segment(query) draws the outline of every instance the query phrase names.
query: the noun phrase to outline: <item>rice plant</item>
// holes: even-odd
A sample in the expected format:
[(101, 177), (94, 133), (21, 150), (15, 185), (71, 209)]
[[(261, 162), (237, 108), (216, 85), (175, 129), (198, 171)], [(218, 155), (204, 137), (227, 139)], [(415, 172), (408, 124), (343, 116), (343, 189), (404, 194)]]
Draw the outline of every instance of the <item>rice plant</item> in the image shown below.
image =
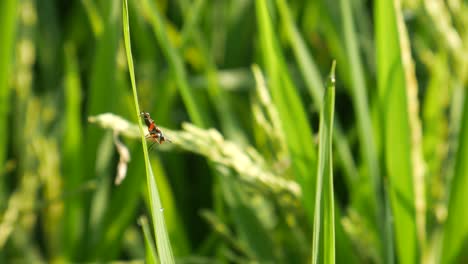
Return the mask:
[[(468, 180), (468, 102), (465, 98), (468, 78), (468, 4), (463, 1), (422, 0), (328, 1), (240, 0), (210, 1), (204, 0), (68, 1), (2, 0), (0, 10), (0, 263), (86, 263), (90, 262), (155, 263), (459, 263), (468, 262), (468, 220), (466, 212)], [(139, 113), (149, 112), (156, 125), (149, 128)]]

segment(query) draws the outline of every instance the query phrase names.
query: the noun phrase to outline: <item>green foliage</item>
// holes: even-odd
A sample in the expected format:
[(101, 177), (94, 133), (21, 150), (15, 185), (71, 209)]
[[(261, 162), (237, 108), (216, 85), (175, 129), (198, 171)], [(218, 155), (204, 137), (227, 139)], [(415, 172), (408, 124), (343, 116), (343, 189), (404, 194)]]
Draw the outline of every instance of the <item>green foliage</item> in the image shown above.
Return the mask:
[[(148, 196), (154, 228), (154, 232), (156, 239), (158, 251), (160, 257), (160, 261), (164, 263), (174, 263), (174, 258), (165, 223), (163, 211), (164, 210), (161, 202), (157, 184), (149, 158), (145, 136), (141, 119), (138, 118), (139, 127), (142, 143), (144, 155), (146, 171), (146, 179), (148, 187)], [(122, 14), (125, 48), (132, 87), (134, 102), (135, 100), (135, 113), (137, 116), (141, 113), (139, 103), (134, 70), (133, 58), (130, 40), (130, 36), (128, 6), (127, 0), (122, 1)]]
[(335, 102), (335, 61), (333, 61), (324, 97), (324, 103), (321, 110), (319, 134), (319, 147), (317, 173), (317, 177), (315, 205), (312, 248), (312, 263), (335, 263), (335, 232), (334, 199), (333, 181), (332, 146), (333, 123)]
[(266, 73), (269, 78), (269, 88), (271, 92), (274, 105), (277, 107), (282, 127), (285, 133), (288, 137), (287, 143), (289, 149), (291, 162), (294, 169), (294, 173), (303, 191), (303, 201), (306, 211), (311, 220), (313, 217), (313, 200), (315, 189), (315, 183), (314, 178), (310, 171), (316, 167), (316, 151), (313, 144), (312, 131), (308, 123), (305, 110), (289, 75), (285, 60), (279, 48), (279, 45), (274, 33), (274, 25), (271, 20), (266, 1), (257, 0), (256, 5), (258, 24), (258, 28), (260, 32), (260, 50), (262, 51), (263, 61), (266, 69)]
[[(142, 0), (103, 1), (87, 0), (68, 1), (0, 0), (0, 263), (146, 262), (151, 263), (467, 263), (468, 219), (466, 213), (468, 177), (465, 159), (468, 154), (468, 102), (465, 97), (468, 80), (467, 5), (464, 1), (372, 1), (316, 1), (286, 0), (166, 1)], [(155, 144), (144, 136), (148, 131), (139, 114), (147, 111), (172, 143)], [(336, 70), (329, 65), (336, 59)], [(324, 82), (328, 74), (332, 81)]]
[(146, 218), (142, 216), (139, 220), (139, 222), (142, 227), (143, 232), (145, 241), (146, 255), (146, 260), (145, 258), (146, 263), (155, 264), (159, 263), (157, 258), (157, 254), (156, 249), (154, 246), (154, 244), (153, 240), (151, 236), (151, 232), (149, 230), (148, 222)]
[(378, 34), (377, 39), (378, 77), (379, 100), (386, 103), (381, 111), (382, 129), (385, 134), (383, 145), (385, 158), (385, 163), (389, 180), (389, 192), (394, 218), (395, 241), (397, 252), (402, 263), (414, 263), (420, 253), (416, 242), (416, 218), (415, 202), (413, 166), (417, 166), (412, 158), (414, 143), (411, 138), (411, 129), (409, 119), (410, 112), (408, 106), (409, 100), (407, 92), (412, 89), (405, 80), (405, 69), (403, 63), (401, 41), (402, 36), (399, 31), (397, 9), (388, 1), (379, 1), (376, 7), (378, 18), (376, 26)]
[(466, 155), (468, 155), (468, 101), (465, 99), (463, 110), (461, 123), (459, 144), (456, 151), (453, 179), (452, 180), (448, 203), (448, 212), (447, 221), (445, 225), (445, 230), (443, 241), (443, 248), (441, 262), (448, 263), (454, 263), (458, 262), (457, 259), (462, 259), (466, 260), (466, 253), (467, 246), (468, 226), (465, 221), (460, 221), (466, 219), (466, 213), (464, 209), (467, 203), (467, 196), (464, 192), (468, 186), (468, 168), (466, 168)]
[[(0, 24), (0, 28), (2, 37), (2, 41), (0, 43), (0, 57), (2, 58), (0, 61), (0, 131), (2, 131), (2, 135), (0, 143), (1, 146), (5, 146), (8, 141), (9, 136), (6, 132), (8, 123), (8, 113), (11, 106), (9, 100), (11, 86), (9, 85), (11, 81), (10, 78), (12, 69), (11, 68), (13, 57), (13, 48), (15, 41), (16, 19), (15, 13), (17, 12), (17, 0), (12, 0), (10, 1), (3, 1), (0, 5), (0, 17), (1, 15)], [(4, 167), (6, 152), (6, 148), (0, 148), (0, 171), (4, 171)], [(4, 198), (4, 193), (7, 191), (1, 182), (0, 186), (1, 197)]]

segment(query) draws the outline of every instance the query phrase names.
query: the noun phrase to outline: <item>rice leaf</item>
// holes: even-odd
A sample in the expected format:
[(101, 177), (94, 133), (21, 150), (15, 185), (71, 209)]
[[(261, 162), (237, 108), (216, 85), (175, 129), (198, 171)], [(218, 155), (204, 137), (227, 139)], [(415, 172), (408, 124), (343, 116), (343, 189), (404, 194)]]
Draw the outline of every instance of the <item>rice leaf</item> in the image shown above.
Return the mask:
[(141, 118), (139, 118), (140, 110), (135, 77), (133, 59), (131, 50), (130, 35), (127, 0), (122, 1), (122, 14), (125, 48), (130, 76), (135, 104), (136, 116), (138, 116), (138, 122), (143, 148), (146, 170), (146, 176), (150, 203), (151, 215), (159, 255), (161, 263), (174, 263), (174, 259), (168, 235), (166, 228), (162, 205), (160, 199), (157, 185), (151, 166), (148, 154), (148, 150), (142, 123)]
[(468, 196), (466, 193), (468, 186), (468, 168), (466, 158), (468, 155), (468, 100), (465, 99), (463, 109), (461, 128), (458, 138), (458, 149), (456, 153), (453, 177), (450, 186), (448, 206), (448, 214), (446, 222), (444, 226), (443, 244), (442, 246), (441, 263), (462, 263), (467, 260), (468, 238), (468, 224), (467, 220), (466, 206), (468, 203)]
[[(91, 126), (87, 126), (83, 137), (82, 174), (70, 174), (68, 182), (71, 186), (78, 186), (92, 178), (102, 179), (98, 183), (94, 192), (73, 200), (69, 209), (74, 213), (67, 216), (69, 227), (66, 233), (68, 246), (75, 253), (70, 257), (75, 261), (85, 261), (90, 257), (79, 253), (81, 251), (89, 251), (93, 241), (101, 235), (103, 216), (101, 207), (108, 202), (110, 185), (106, 184), (111, 181), (111, 174), (108, 169), (111, 165), (113, 146), (111, 137), (105, 136), (102, 132)], [(95, 41), (95, 51), (92, 57), (91, 67), (86, 98), (86, 108), (84, 112), (89, 115), (115, 110), (117, 105), (116, 100), (124, 95), (117, 85), (116, 75), (117, 65), (115, 58), (118, 53), (118, 41), (121, 33), (120, 16), (121, 3), (117, 1), (100, 2), (99, 6), (102, 13), (104, 28), (102, 33)], [(84, 236), (83, 230), (91, 230), (90, 235)], [(79, 251), (75, 248), (78, 241)], [(91, 213), (91, 217), (86, 217), (87, 213)]]
[[(83, 130), (81, 124), (81, 82), (78, 70), (79, 67), (74, 46), (70, 42), (65, 49), (65, 68), (66, 72), (65, 87), (66, 100), (65, 115), (65, 122), (68, 129), (64, 136), (63, 143), (63, 173), (68, 176), (64, 180), (64, 189), (68, 190), (72, 190), (78, 186), (83, 173), (82, 163), (83, 161), (82, 155), (83, 149), (81, 144), (83, 135)], [(80, 218), (80, 199), (68, 199), (65, 201), (63, 225), (64, 234), (63, 238), (64, 249), (72, 251), (74, 246), (72, 242), (79, 235), (74, 232), (80, 232), (82, 229)]]
[(355, 26), (355, 20), (353, 12), (352, 3), (346, 0), (340, 0), (340, 8), (342, 19), (343, 36), (349, 68), (351, 97), (357, 122), (357, 128), (360, 145), (360, 154), (364, 169), (363, 173), (361, 173), (361, 186), (357, 192), (354, 192), (355, 200), (364, 199), (368, 205), (365, 209), (361, 209), (362, 214), (368, 218), (371, 228), (377, 235), (376, 247), (382, 256), (382, 246), (387, 235), (383, 227), (385, 214), (384, 207), (384, 203), (381, 190), (381, 173), (376, 143), (373, 128), (371, 122), (371, 116), (368, 99), (368, 92), (362, 59), (359, 47), (359, 43)]
[(96, 37), (100, 36), (103, 30), (103, 22), (102, 18), (99, 13), (94, 1), (88, 0), (81, 0), (82, 3), (86, 11), (93, 30), (93, 32)]
[(357, 118), (358, 131), (360, 139), (361, 153), (362, 158), (366, 167), (368, 181), (373, 183), (374, 192), (371, 196), (373, 201), (375, 202), (374, 207), (382, 207), (377, 199), (380, 188), (380, 171), (377, 153), (371, 124), (366, 82), (364, 75), (364, 71), (360, 56), (358, 42), (354, 26), (354, 22), (351, 2), (346, 0), (340, 0), (340, 4), (343, 21), (345, 45), (347, 51), (346, 53), (350, 67), (352, 99)]
[(325, 91), (324, 105), (321, 111), (319, 133), (319, 146), (317, 172), (317, 178), (315, 204), (312, 247), (312, 263), (335, 263), (335, 228), (334, 203), (333, 180), (333, 171), (332, 142), (335, 94), (335, 61), (333, 61), (328, 81), (327, 87)]
[(389, 178), (389, 191), (394, 223), (396, 251), (400, 263), (414, 263), (419, 261), (420, 249), (417, 239), (416, 207), (417, 203), (415, 198), (420, 197), (420, 192), (415, 187), (421, 185), (418, 176), (422, 173), (419, 169), (420, 163), (418, 150), (420, 143), (415, 135), (419, 132), (417, 114), (417, 98), (414, 98), (415, 87), (411, 82), (412, 74), (408, 65), (408, 49), (404, 46), (405, 31), (399, 1), (378, 1), (375, 8), (376, 26), (378, 72), (378, 87), (380, 108), (381, 128), (385, 158), (386, 172)]
[(159, 262), (157, 256), (156, 248), (154, 246), (154, 241), (152, 237), (149, 229), (148, 222), (146, 217), (143, 216), (139, 218), (139, 223), (142, 228), (142, 229), (144, 236), (145, 245), (146, 259), (146, 263), (153, 264), (158, 264)]
[[(306, 44), (299, 31), (295, 25), (289, 10), (288, 6), (284, 0), (277, 0), (278, 9), (285, 27), (288, 38), (297, 62), (299, 65), (299, 69), (307, 87), (307, 89), (313, 100), (316, 109), (321, 109), (323, 102), (323, 82), (317, 65), (313, 57), (308, 50)], [(357, 170), (356, 165), (351, 153), (350, 147), (340, 127), (340, 123), (337, 116), (335, 123), (335, 133), (333, 133), (334, 143), (337, 149), (337, 155), (340, 159), (346, 174), (346, 179), (350, 189), (354, 191), (353, 187), (359, 176)]]
[(256, 1), (257, 22), (260, 36), (260, 48), (262, 55), (268, 81), (268, 86), (271, 92), (273, 101), (278, 110), (284, 131), (287, 136), (288, 148), (291, 155), (292, 166), (297, 180), (301, 186), (303, 194), (302, 199), (306, 211), (310, 221), (312, 223), (314, 208), (313, 199), (315, 191), (315, 186), (314, 175), (310, 173), (316, 166), (316, 159), (315, 146), (311, 129), (308, 122), (304, 107), (294, 86), (288, 72), (283, 55), (280, 50), (272, 20), (269, 13), (266, 1), (260, 0)]
[(187, 110), (193, 122), (197, 125), (202, 127), (206, 127), (207, 123), (205, 119), (207, 115), (203, 115), (201, 107), (196, 103), (195, 96), (188, 84), (186, 71), (181, 58), (169, 40), (168, 34), (166, 31), (166, 26), (154, 2), (147, 0), (143, 0), (143, 3), (145, 14), (149, 21), (166, 57), (171, 67), (172, 73), (183, 100), (187, 108)]
[[(17, 0), (5, 0), (0, 3), (0, 30), (2, 38), (0, 42), (0, 119), (0, 130), (3, 134), (0, 138), (0, 171), (3, 171), (4, 167), (5, 156), (7, 151), (7, 143), (9, 140), (8, 129), (8, 113), (10, 110), (10, 92), (11, 90), (10, 81), (12, 69), (13, 49), (16, 37), (15, 32), (16, 32), (17, 6)], [(0, 200), (5, 201), (4, 196), (4, 179), (2, 178), (0, 185)], [(5, 202), (0, 202), (0, 205), (5, 206)]]

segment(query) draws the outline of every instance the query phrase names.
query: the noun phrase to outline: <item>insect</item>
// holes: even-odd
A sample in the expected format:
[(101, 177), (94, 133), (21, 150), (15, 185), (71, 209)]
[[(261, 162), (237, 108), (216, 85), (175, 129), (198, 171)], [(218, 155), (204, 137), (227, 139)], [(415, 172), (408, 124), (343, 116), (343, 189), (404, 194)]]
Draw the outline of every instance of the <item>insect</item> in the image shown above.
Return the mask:
[(151, 117), (149, 113), (145, 112), (141, 112), (140, 114), (144, 119), (146, 126), (147, 124), (149, 134), (145, 137), (153, 140), (153, 144), (149, 147), (151, 148), (156, 142), (160, 144), (167, 142), (171, 143), (172, 141), (168, 138), (167, 138), (159, 127), (157, 127), (154, 121)]

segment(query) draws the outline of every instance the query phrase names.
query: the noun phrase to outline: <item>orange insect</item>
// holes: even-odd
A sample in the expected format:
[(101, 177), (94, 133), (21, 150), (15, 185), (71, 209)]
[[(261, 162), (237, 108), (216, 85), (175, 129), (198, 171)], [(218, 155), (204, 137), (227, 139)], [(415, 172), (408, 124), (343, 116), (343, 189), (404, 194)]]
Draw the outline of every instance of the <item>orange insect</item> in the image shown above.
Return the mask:
[(149, 113), (145, 112), (141, 112), (140, 114), (144, 119), (146, 126), (147, 124), (149, 134), (145, 137), (151, 139), (155, 142), (149, 147), (151, 148), (156, 142), (160, 144), (167, 142), (171, 143), (172, 141), (168, 138), (167, 138), (159, 127), (157, 127), (154, 121), (151, 117)]

